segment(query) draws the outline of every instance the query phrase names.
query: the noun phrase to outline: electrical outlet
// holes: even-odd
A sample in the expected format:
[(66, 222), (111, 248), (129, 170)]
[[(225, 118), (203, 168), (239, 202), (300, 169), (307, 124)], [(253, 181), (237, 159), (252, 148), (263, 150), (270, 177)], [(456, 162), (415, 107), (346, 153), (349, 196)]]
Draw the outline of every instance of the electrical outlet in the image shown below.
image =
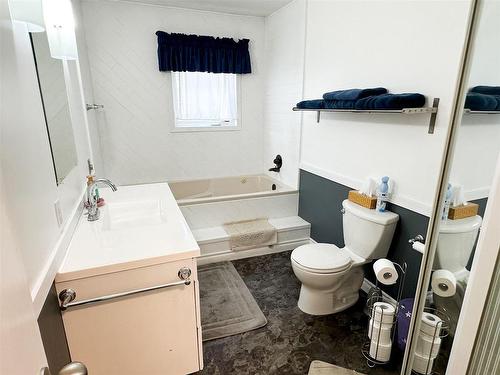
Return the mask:
[(63, 217), (60, 202), (59, 200), (56, 200), (54, 203), (55, 214), (56, 218), (59, 228), (62, 226), (63, 222)]

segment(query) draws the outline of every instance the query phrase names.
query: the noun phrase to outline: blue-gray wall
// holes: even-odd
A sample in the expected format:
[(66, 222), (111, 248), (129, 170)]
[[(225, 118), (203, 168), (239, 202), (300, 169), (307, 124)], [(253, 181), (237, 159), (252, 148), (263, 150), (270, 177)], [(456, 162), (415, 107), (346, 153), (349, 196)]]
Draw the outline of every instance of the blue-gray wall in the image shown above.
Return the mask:
[[(341, 207), (343, 200), (347, 198), (348, 192), (351, 188), (321, 177), (306, 171), (300, 170), (299, 216), (311, 223), (311, 237), (318, 242), (332, 243), (340, 247), (344, 247)], [(419, 274), (421, 259), (421, 254), (411, 248), (407, 240), (418, 234), (426, 235), (429, 218), (423, 215), (393, 204), (388, 208), (400, 216), (389, 253), (388, 259), (401, 264), (406, 261), (408, 269), (402, 298), (414, 296)], [(370, 264), (365, 266), (365, 277), (375, 283), (375, 280), (371, 264)], [(395, 298), (397, 292), (396, 287), (384, 287), (383, 289)]]

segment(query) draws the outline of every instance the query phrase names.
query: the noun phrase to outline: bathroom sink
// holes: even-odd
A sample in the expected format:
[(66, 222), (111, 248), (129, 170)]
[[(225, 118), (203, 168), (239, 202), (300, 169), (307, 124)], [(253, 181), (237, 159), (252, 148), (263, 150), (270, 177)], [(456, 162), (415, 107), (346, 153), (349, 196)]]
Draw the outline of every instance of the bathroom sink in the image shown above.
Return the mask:
[(103, 207), (101, 209), (101, 218), (103, 221), (103, 230), (117, 230), (130, 229), (139, 227), (159, 225), (165, 222), (167, 217), (166, 212), (165, 202), (158, 200), (153, 200), (149, 201), (142, 201), (124, 202), (108, 203)]
[(82, 215), (76, 227), (65, 259), (59, 271), (57, 278), (59, 282), (141, 267), (200, 256), (200, 249), (171, 192), (167, 183), (119, 186), (117, 191), (113, 192), (107, 188), (99, 188), (100, 195), (107, 203), (99, 208), (100, 216), (98, 220), (88, 221), (86, 215)]

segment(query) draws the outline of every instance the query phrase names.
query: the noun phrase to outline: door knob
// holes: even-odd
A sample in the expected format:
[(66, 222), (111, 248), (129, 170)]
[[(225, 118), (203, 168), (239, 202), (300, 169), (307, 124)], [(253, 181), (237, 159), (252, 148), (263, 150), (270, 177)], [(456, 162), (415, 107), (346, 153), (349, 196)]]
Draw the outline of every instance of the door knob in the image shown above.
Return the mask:
[[(58, 373), (58, 375), (88, 375), (88, 371), (86, 367), (83, 363), (79, 362), (71, 362), (63, 367)], [(40, 371), (40, 375), (51, 375), (50, 369), (47, 367), (43, 367)]]
[(83, 363), (79, 362), (71, 362), (63, 367), (59, 372), (58, 374), (61, 375), (88, 375), (88, 372), (86, 367)]

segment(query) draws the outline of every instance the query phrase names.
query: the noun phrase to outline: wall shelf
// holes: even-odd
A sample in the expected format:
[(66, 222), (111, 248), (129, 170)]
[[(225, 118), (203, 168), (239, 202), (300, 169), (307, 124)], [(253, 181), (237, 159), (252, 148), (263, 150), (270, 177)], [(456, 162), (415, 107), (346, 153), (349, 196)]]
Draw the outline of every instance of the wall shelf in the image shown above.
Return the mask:
[(341, 113), (364, 114), (403, 114), (407, 115), (422, 114), (431, 114), (429, 122), (429, 126), (428, 133), (433, 135), (434, 131), (435, 123), (439, 105), (439, 98), (434, 98), (432, 107), (409, 108), (405, 108), (400, 110), (367, 110), (345, 109), (304, 109), (296, 107), (291, 108), (293, 111), (310, 112), (317, 112), (317, 123), (321, 122), (320, 121), (321, 115), (322, 112), (331, 113)]
[(500, 114), (500, 111), (481, 111), (466, 109), (464, 109), (464, 113), (467, 114)]

